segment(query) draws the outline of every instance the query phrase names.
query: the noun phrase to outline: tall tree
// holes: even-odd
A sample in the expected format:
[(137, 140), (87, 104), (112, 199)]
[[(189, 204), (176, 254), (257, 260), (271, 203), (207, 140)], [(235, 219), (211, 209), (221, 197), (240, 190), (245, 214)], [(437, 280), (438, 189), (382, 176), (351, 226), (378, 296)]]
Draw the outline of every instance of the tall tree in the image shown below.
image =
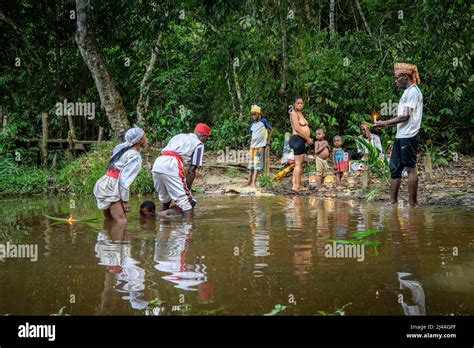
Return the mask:
[(282, 64), (281, 79), (281, 83), (279, 91), (280, 101), (282, 109), (284, 115), (286, 111), (286, 99), (285, 101), (288, 78), (288, 43), (287, 32), (288, 10), (288, 0), (282, 0), (281, 6), (282, 6), (281, 24), (282, 40)]
[(87, 0), (76, 0), (77, 22), (76, 41), (82, 56), (92, 75), (97, 89), (98, 90), (102, 108), (104, 108), (111, 127), (117, 139), (122, 138), (125, 132), (130, 126), (123, 103), (122, 98), (115, 84), (110, 71), (98, 47), (95, 37), (92, 24), (88, 17), (87, 10)]

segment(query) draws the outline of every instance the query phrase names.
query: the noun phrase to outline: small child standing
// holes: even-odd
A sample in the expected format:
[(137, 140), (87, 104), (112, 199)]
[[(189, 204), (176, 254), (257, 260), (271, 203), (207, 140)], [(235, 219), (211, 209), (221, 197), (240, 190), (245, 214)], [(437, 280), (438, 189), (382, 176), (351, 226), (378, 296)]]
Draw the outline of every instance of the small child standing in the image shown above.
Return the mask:
[(251, 105), (251, 114), (253, 122), (252, 121), (249, 127), (249, 132), (251, 136), (250, 156), (249, 171), (249, 176), (247, 186), (255, 187), (258, 173), (263, 170), (265, 161), (270, 159), (265, 158), (265, 154), (266, 146), (269, 146), (272, 133), (272, 128), (269, 123), (265, 118), (261, 118), (261, 108), (257, 105)]
[(330, 169), (327, 161), (329, 157), (330, 153), (330, 147), (328, 143), (325, 139), (325, 131), (321, 128), (316, 130), (316, 141), (314, 142), (315, 146), (316, 164), (316, 181), (318, 189), (321, 189), (324, 177), (330, 174)]
[(336, 135), (338, 136), (333, 137), (333, 145), (334, 145), (332, 153), (333, 169), (333, 173), (335, 177), (337, 187), (342, 185), (341, 181), (344, 173), (348, 171), (348, 157), (343, 148), (342, 149), (343, 141), (342, 136)]

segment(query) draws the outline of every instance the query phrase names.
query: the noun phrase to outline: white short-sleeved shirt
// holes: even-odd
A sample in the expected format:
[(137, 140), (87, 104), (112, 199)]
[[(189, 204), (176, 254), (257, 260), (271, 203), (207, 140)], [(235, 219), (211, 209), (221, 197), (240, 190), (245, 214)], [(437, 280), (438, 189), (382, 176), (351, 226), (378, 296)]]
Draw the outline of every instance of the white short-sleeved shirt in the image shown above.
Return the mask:
[(253, 121), (249, 128), (249, 131), (252, 137), (251, 140), (251, 147), (257, 148), (266, 146), (268, 136), (268, 132), (267, 129), (270, 129), (270, 125), (268, 121), (263, 118), (258, 121), (254, 122)]
[(405, 122), (397, 124), (397, 131), (396, 138), (409, 138), (413, 137), (417, 135), (421, 126), (423, 107), (423, 97), (421, 92), (417, 85), (414, 84), (407, 88), (404, 92), (401, 98), (398, 106), (397, 115), (399, 117), (404, 115), (404, 109), (407, 107), (415, 109), (409, 119)]
[[(173, 151), (178, 153), (182, 157), (184, 165), (190, 164), (201, 168), (203, 162), (204, 148), (203, 144), (193, 132), (188, 134), (179, 134), (173, 137), (162, 151)], [(178, 160), (174, 157), (170, 156), (159, 156), (155, 161), (152, 170), (154, 172), (161, 173), (173, 176), (179, 176)]]

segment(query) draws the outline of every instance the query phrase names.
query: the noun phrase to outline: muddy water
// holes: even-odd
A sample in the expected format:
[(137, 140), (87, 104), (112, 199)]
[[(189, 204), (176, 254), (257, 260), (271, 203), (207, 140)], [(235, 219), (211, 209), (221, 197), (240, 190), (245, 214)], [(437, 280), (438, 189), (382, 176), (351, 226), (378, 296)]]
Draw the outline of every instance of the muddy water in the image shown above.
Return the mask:
[[(345, 315), (373, 315), (474, 314), (474, 211), (455, 207), (422, 207), (413, 209), (311, 197), (198, 197), (199, 201), (194, 225), (188, 225), (177, 219), (169, 221), (141, 221), (136, 213), (129, 213), (129, 224), (125, 231), (103, 223), (102, 219), (88, 224), (55, 224), (42, 214), (65, 217), (74, 203), (73, 216), (80, 218), (100, 217), (92, 199), (15, 199), (3, 200), (0, 209), (0, 243), (32, 244), (38, 247), (37, 262), (24, 258), (6, 258), (0, 262), (0, 314), (34, 314), (49, 315), (64, 307), (63, 312), (72, 315), (97, 314), (132, 315), (204, 315), (215, 314), (262, 315), (270, 312), (278, 303), (287, 307), (281, 314), (304, 315), (331, 314), (345, 306)], [(367, 242), (362, 253), (344, 251), (338, 254), (331, 240), (355, 240), (351, 233), (374, 228), (383, 232), (360, 239)], [(136, 209), (140, 202), (136, 199), (131, 205)], [(334, 251), (333, 258), (328, 250)]]

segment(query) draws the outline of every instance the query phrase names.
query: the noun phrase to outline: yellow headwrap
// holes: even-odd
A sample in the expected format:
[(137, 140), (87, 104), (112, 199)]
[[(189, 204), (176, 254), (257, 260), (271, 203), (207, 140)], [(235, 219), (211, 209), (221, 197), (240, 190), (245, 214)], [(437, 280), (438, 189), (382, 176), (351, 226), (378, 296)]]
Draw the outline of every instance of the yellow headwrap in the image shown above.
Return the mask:
[(251, 113), (256, 113), (261, 114), (261, 108), (257, 105), (252, 105), (251, 108)]
[(420, 77), (418, 71), (417, 66), (413, 64), (403, 63), (395, 63), (394, 66), (394, 72), (395, 74), (399, 73), (403, 73), (410, 74), (412, 77), (412, 83), (419, 84), (421, 83)]

